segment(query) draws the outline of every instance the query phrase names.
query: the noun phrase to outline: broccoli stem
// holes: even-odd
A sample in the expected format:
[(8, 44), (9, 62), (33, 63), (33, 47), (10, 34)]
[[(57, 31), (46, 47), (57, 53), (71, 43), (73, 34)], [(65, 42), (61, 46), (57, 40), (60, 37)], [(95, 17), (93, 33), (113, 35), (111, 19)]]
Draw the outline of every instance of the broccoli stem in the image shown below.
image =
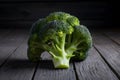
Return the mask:
[[(65, 48), (65, 44), (66, 34), (62, 34), (64, 35), (60, 38), (59, 43), (61, 45), (57, 46), (56, 46), (56, 50), (54, 51), (50, 50), (49, 53), (51, 54), (53, 58), (52, 58), (54, 66), (56, 67), (54, 68), (69, 68), (69, 64), (70, 58), (73, 56), (70, 54), (66, 53)], [(57, 45), (59, 44), (55, 44)]]
[[(54, 63), (55, 68), (69, 68), (69, 64), (70, 58), (67, 57), (67, 55), (66, 56), (60, 57), (57, 56), (53, 58), (53, 65)], [(62, 52), (62, 54), (66, 54), (67, 53)]]
[[(64, 50), (63, 50), (59, 53), (63, 55), (62, 56), (58, 56), (54, 55), (52, 59), (53, 61), (53, 65), (54, 63), (55, 68), (69, 68), (69, 66), (70, 58), (74, 56), (72, 53), (68, 53)], [(53, 54), (53, 53), (52, 52), (52, 54)]]
[(61, 41), (60, 45), (61, 44), (60, 48), (61, 46), (62, 51), (66, 52), (65, 51), (65, 44), (66, 34), (63, 34)]

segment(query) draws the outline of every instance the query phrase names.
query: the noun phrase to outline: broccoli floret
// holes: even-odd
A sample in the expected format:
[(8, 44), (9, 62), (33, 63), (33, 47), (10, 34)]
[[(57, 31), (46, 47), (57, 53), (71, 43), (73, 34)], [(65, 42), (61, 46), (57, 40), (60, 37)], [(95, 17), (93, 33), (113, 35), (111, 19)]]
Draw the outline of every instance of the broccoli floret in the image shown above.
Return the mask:
[(83, 60), (87, 57), (87, 53), (92, 46), (92, 38), (90, 33), (86, 26), (82, 25), (78, 25), (80, 26), (75, 26), (74, 28), (74, 32), (72, 34), (71, 42), (68, 44), (70, 47), (66, 48), (69, 49), (68, 52), (69, 50), (70, 52), (71, 45), (73, 48), (73, 45), (76, 49), (76, 52), (75, 50), (73, 54), (76, 56), (72, 57), (76, 60)]
[(67, 13), (63, 12), (55, 12), (50, 14), (46, 17), (46, 18), (38, 20), (33, 26), (31, 30), (31, 33), (28, 42), (28, 56), (29, 60), (34, 61), (39, 61), (40, 59), (40, 55), (44, 52), (42, 51), (46, 51), (51, 54), (53, 62), (55, 68), (69, 68), (69, 63), (71, 58), (73, 58), (79, 60), (84, 60), (86, 58), (88, 50), (91, 48), (92, 44), (92, 38), (89, 31), (86, 26), (80, 25), (80, 22), (78, 18)]

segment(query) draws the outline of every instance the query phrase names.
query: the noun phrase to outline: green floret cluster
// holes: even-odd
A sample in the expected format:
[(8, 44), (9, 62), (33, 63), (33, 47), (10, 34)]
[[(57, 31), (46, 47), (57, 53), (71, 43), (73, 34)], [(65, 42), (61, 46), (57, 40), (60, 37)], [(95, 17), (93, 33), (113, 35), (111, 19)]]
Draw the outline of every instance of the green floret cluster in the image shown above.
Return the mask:
[(28, 42), (28, 57), (30, 61), (38, 61), (42, 58), (40, 57), (43, 52), (46, 51), (52, 56), (52, 60), (55, 68), (69, 68), (69, 63), (71, 58), (78, 60), (83, 60), (87, 57), (87, 53), (92, 46), (92, 38), (90, 33), (88, 29), (84, 25), (80, 25), (80, 22), (78, 18), (74, 16), (64, 12), (54, 12), (50, 14), (47, 17), (40, 19), (34, 23), (32, 27), (30, 36)]

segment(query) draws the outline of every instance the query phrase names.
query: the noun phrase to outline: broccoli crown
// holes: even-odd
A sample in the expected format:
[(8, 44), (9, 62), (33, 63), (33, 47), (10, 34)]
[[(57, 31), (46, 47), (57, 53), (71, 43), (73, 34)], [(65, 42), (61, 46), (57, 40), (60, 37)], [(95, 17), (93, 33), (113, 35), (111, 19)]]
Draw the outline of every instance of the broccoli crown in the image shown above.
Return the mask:
[(53, 12), (55, 13), (51, 13), (48, 17), (47, 15), (46, 20), (49, 22), (56, 20), (59, 21), (62, 21), (71, 25), (72, 26), (76, 26), (80, 25), (79, 19), (76, 17), (64, 12)]
[(31, 28), (31, 33), (30, 37), (28, 41), (28, 58), (33, 61), (35, 61), (39, 60), (39, 58), (42, 52), (44, 51), (48, 51), (51, 55), (53, 57), (53, 61), (55, 68), (68, 68), (69, 66), (69, 60), (72, 58), (80, 60), (84, 60), (86, 58), (88, 50), (91, 48), (92, 44), (92, 38), (90, 33), (88, 29), (84, 25), (80, 25), (80, 22), (78, 18), (74, 16), (64, 12), (54, 12), (50, 14), (45, 18), (41, 19), (34, 23), (32, 29)]

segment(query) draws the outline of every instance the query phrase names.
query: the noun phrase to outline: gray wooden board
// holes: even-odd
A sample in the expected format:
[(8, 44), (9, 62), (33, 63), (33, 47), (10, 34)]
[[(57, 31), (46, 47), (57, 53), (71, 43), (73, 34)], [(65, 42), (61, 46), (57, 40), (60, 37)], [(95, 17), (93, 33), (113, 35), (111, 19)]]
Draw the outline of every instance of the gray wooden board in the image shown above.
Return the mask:
[(0, 65), (1, 67), (4, 62), (12, 52), (14, 52), (17, 47), (21, 44), (27, 35), (28, 32), (21, 30), (16, 30), (12, 32), (7, 35), (7, 37), (4, 37), (4, 38), (0, 40)]
[[(54, 69), (53, 64), (50, 57), (52, 57), (46, 52), (45, 51), (42, 55), (43, 60), (40, 61), (36, 69), (36, 63), (32, 63), (28, 61), (27, 56), (27, 38), (26, 40), (24, 39), (28, 36), (27, 32), (23, 31), (22, 32), (18, 30), (7, 35), (9, 37), (7, 37), (0, 41), (1, 46), (0, 51), (0, 62), (8, 57), (7, 55), (11, 54), (5, 63), (0, 68), (0, 80), (78, 80), (118, 80), (117, 76), (113, 73), (113, 71), (109, 68), (105, 62), (100, 56), (97, 51), (93, 48), (89, 51), (88, 57), (84, 61), (80, 62), (74, 62), (74, 66), (73, 63), (70, 63), (70, 68), (68, 69)], [(93, 37), (93, 39), (95, 47), (105, 59), (109, 64), (117, 73), (119, 76), (120, 74), (120, 54), (119, 49), (120, 49), (119, 45), (118, 45), (111, 40), (100, 34), (94, 34)], [(76, 78), (76, 74), (77, 74), (77, 78)], [(24, 42), (22, 41), (25, 40)], [(8, 41), (10, 42), (5, 42)], [(35, 75), (34, 73), (35, 71)]]
[(36, 73), (34, 77), (34, 80), (76, 80), (76, 78), (73, 66), (72, 61), (70, 64), (70, 68), (68, 69), (55, 69), (53, 65), (52, 61), (50, 57), (50, 55), (45, 52), (44, 54), (43, 52), (43, 57), (42, 55), (43, 60), (41, 60), (37, 69)]
[(120, 79), (120, 53), (119, 49), (120, 51), (120, 46), (118, 45), (108, 38), (99, 33), (97, 33), (93, 35), (93, 39), (94, 43), (95, 46), (102, 56), (115, 71), (117, 74)]
[(10, 32), (11, 30), (6, 29), (8, 30), (4, 29), (0, 29), (0, 41), (6, 37), (7, 37), (7, 36)]
[(118, 78), (116, 76), (106, 64), (102, 58), (100, 56), (97, 51), (93, 48), (88, 52), (88, 56), (84, 61), (80, 62), (75, 62), (75, 66), (77, 74), (79, 80), (118, 80)]
[(118, 43), (120, 46), (120, 31), (115, 31), (117, 32), (113, 31), (115, 32), (111, 31), (113, 32), (105, 32), (106, 35), (110, 37), (108, 38), (110, 38), (114, 41)]
[(23, 41), (25, 42), (18, 48), (17, 49), (9, 58), (5, 64), (0, 68), (0, 80), (31, 80), (34, 73), (35, 68), (36, 64), (37, 63), (30, 63), (32, 62), (28, 61), (27, 56), (27, 44), (26, 46), (27, 41)]
[(0, 46), (3, 47), (1, 46), (6, 46), (6, 45), (11, 47), (17, 44), (20, 44), (21, 41), (23, 41), (23, 39), (27, 36), (28, 32), (27, 30), (13, 30), (12, 32), (7, 35), (7, 37), (3, 38), (0, 42)]

